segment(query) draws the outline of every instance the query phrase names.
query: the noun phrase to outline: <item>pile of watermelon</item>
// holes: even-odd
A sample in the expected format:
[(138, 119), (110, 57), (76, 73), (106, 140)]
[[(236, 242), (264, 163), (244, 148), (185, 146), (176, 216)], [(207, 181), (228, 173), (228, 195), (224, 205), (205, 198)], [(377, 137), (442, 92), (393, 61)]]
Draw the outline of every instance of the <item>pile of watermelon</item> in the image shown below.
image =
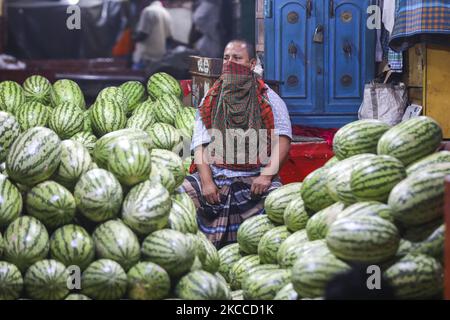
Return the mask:
[(426, 299), (441, 298), (443, 289), (443, 261), (445, 226), (443, 221), (444, 177), (450, 174), (450, 151), (438, 152), (442, 138), (442, 130), (434, 120), (427, 117), (417, 117), (392, 128), (376, 120), (365, 120), (352, 123), (341, 129), (334, 139), (334, 149), (336, 156), (323, 167), (310, 174), (303, 183), (294, 183), (283, 187), (270, 194), (265, 201), (266, 215), (256, 216), (245, 221), (238, 231), (238, 242), (219, 250), (221, 262), (219, 270), (229, 284), (236, 299), (277, 299), (281, 300), (322, 299), (326, 296), (327, 287), (336, 276), (349, 272), (353, 266), (372, 267), (367, 270), (379, 270), (386, 281), (394, 290), (398, 299)]
[(32, 76), (21, 85), (11, 81), (0, 82), (0, 299), (197, 299), (226, 299), (231, 297), (225, 281), (218, 273), (219, 259), (217, 249), (198, 231), (195, 206), (188, 195), (179, 191), (192, 159), (180, 157), (180, 143), (192, 136), (195, 119), (195, 109), (183, 106), (181, 87), (171, 75), (160, 73), (151, 77), (146, 87), (138, 82), (128, 82), (118, 87), (109, 87), (101, 91), (93, 105), (86, 109), (84, 96), (78, 85), (71, 80), (60, 80), (52, 84), (42, 76)]

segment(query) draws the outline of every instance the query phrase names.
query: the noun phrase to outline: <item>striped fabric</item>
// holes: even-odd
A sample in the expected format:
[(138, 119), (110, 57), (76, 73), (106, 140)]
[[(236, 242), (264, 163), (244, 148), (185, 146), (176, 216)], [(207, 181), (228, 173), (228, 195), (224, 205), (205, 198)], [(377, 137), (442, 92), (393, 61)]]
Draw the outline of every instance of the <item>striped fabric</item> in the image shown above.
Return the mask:
[(220, 190), (221, 198), (221, 204), (217, 205), (211, 205), (202, 197), (200, 177), (197, 173), (193, 175), (188, 176), (183, 184), (182, 189), (192, 198), (197, 209), (197, 218), (200, 229), (215, 246), (219, 249), (227, 245), (237, 241), (237, 232), (243, 221), (253, 216), (265, 213), (264, 208), (264, 203), (265, 199), (269, 193), (282, 186), (280, 179), (275, 179), (267, 194), (260, 198), (252, 198), (251, 193), (251, 187), (253, 182), (258, 176), (248, 177), (231, 177), (217, 176), (213, 178)]
[(448, 43), (450, 32), (450, 0), (399, 0), (399, 9), (396, 18), (393, 33), (391, 38), (390, 47), (397, 51), (403, 51), (419, 42), (438, 43)]

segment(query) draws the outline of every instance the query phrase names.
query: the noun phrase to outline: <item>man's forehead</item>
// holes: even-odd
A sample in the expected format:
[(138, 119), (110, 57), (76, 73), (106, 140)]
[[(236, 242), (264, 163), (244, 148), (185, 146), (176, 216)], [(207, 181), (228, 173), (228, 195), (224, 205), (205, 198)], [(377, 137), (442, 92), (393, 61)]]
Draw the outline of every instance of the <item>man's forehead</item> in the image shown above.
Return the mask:
[(226, 51), (231, 50), (246, 50), (247, 45), (245, 43), (239, 42), (230, 42), (226, 47), (225, 49)]

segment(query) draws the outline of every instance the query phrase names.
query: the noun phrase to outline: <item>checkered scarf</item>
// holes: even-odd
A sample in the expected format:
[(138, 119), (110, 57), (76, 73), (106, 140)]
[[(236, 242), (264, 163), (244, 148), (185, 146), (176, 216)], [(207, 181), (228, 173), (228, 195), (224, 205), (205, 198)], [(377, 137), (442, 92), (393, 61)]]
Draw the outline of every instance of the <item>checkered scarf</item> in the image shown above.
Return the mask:
[[(232, 62), (227, 62), (224, 65), (222, 74), (207, 94), (203, 103), (200, 107), (200, 114), (203, 122), (207, 129), (215, 129), (220, 131), (223, 138), (222, 145), (225, 149), (221, 150), (216, 149), (216, 155), (218, 159), (216, 165), (220, 167), (238, 170), (244, 170), (257, 168), (261, 166), (258, 160), (258, 164), (250, 164), (247, 160), (245, 164), (237, 164), (238, 157), (237, 153), (243, 151), (236, 148), (233, 163), (226, 163), (225, 158), (225, 150), (227, 146), (234, 143), (234, 139), (229, 138), (227, 134), (227, 129), (241, 129), (245, 132), (250, 129), (254, 129), (258, 134), (260, 129), (266, 129), (268, 134), (264, 138), (265, 142), (258, 139), (258, 146), (266, 142), (268, 153), (270, 153), (271, 143), (271, 132), (274, 128), (274, 119), (272, 109), (267, 97), (267, 90), (263, 81), (257, 78), (253, 71), (249, 68)], [(250, 159), (249, 151), (250, 151), (249, 140), (246, 141), (245, 156), (246, 160)]]

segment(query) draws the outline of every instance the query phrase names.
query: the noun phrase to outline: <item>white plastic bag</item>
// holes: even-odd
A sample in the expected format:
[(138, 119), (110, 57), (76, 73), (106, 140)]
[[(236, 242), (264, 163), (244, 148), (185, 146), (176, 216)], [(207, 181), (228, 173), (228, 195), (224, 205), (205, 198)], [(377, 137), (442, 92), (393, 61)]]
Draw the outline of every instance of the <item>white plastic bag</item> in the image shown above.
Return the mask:
[(368, 119), (377, 119), (392, 126), (396, 125), (401, 122), (406, 108), (408, 104), (407, 91), (405, 84), (401, 83), (397, 85), (391, 84), (382, 84), (372, 83), (365, 86), (363, 102), (359, 111), (359, 120)]

